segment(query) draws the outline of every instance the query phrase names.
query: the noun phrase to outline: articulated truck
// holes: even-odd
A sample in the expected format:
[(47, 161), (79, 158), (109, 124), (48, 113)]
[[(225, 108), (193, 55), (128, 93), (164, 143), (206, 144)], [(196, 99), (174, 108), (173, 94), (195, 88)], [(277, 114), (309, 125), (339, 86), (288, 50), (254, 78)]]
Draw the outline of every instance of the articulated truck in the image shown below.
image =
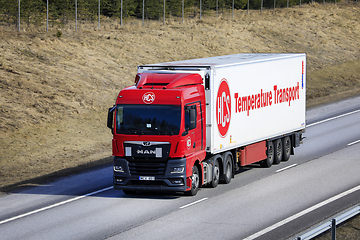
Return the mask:
[(234, 176), (237, 170), (243, 166), (257, 163), (264, 167), (270, 167), (283, 161), (288, 161), (295, 148), (301, 145), (305, 128), (306, 92), (306, 54), (235, 54), (231, 55), (137, 66), (138, 72), (135, 78), (135, 85), (122, 89), (117, 97), (115, 105), (109, 109), (107, 125), (112, 130), (113, 172), (114, 189), (122, 189), (126, 194), (141, 191), (150, 191), (183, 192), (188, 195), (196, 195), (200, 187), (205, 186), (215, 187), (220, 183), (228, 184)]

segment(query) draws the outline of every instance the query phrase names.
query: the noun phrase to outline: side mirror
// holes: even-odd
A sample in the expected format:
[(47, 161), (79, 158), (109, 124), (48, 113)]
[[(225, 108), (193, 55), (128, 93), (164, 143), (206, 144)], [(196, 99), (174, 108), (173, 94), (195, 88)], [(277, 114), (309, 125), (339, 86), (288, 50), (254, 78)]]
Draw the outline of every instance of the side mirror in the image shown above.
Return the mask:
[(107, 127), (111, 129), (113, 129), (113, 116), (114, 118), (113, 114), (115, 109), (115, 105), (111, 108), (109, 108), (107, 122)]
[(182, 136), (186, 136), (188, 133), (188, 131), (186, 129), (182, 134)]

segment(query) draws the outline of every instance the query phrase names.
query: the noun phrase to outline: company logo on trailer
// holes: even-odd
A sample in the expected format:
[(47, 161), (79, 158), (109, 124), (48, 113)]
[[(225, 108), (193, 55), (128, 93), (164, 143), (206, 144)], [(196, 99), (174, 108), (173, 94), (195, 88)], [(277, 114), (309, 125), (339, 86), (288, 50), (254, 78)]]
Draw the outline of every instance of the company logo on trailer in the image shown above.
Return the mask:
[(149, 92), (145, 93), (142, 97), (142, 99), (145, 104), (150, 104), (154, 102), (155, 98), (155, 94), (151, 92)]
[(227, 134), (229, 128), (231, 116), (231, 100), (229, 86), (227, 81), (225, 78), (221, 80), (218, 91), (216, 102), (216, 117), (218, 129), (221, 137), (225, 137)]

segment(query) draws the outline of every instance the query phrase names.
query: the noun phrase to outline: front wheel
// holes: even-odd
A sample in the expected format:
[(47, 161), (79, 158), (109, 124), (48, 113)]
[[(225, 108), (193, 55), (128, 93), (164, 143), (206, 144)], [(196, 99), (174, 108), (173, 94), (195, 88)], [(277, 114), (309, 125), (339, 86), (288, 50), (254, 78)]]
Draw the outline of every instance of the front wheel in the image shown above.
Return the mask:
[(191, 177), (192, 181), (192, 183), (191, 190), (190, 190), (186, 192), (186, 195), (191, 196), (195, 196), (197, 193), (199, 189), (200, 185), (200, 179), (198, 167), (195, 164), (193, 167), (193, 172)]

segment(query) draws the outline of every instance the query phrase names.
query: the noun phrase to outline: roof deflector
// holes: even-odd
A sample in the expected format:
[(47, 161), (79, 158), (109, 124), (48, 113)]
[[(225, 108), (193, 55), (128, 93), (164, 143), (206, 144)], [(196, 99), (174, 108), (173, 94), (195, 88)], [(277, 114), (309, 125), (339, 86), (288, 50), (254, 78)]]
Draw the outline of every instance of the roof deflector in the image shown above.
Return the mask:
[(140, 89), (143, 88), (156, 88), (171, 89), (176, 88), (182, 86), (194, 85), (199, 84), (203, 84), (202, 78), (199, 74), (189, 73), (173, 73), (175, 74), (169, 73), (138, 73), (135, 79), (136, 87)]

